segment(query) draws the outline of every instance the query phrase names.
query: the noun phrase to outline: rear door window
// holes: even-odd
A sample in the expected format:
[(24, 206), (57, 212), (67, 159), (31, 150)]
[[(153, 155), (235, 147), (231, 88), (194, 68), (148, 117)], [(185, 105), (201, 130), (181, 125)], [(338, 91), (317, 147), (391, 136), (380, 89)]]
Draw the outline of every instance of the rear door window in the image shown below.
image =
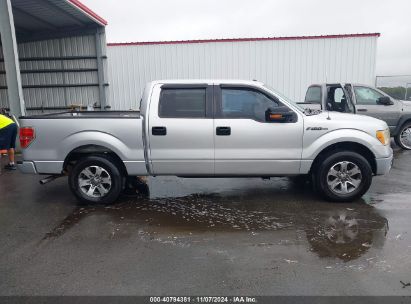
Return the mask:
[(166, 118), (206, 118), (206, 88), (166, 88), (161, 91), (159, 106), (159, 117)]

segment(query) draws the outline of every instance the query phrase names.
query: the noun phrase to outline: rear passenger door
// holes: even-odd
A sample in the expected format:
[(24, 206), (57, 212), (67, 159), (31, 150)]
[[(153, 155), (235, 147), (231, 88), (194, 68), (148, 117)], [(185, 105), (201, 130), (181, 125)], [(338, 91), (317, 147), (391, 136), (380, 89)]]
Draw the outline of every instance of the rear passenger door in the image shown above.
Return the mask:
[(212, 105), (212, 93), (213, 87), (206, 84), (194, 85), (174, 85), (168, 84), (155, 86), (151, 98), (154, 101), (158, 100), (158, 104), (154, 103), (150, 105), (148, 129), (149, 131), (149, 157), (154, 174), (190, 176), (201, 175), (214, 175), (214, 143), (213, 128)]
[(270, 176), (288, 174), (298, 174), (300, 169), (303, 131), (303, 120), (300, 114), (295, 113), (295, 120), (291, 122), (267, 122), (266, 117), (267, 110), (284, 107), (278, 99), (264, 91), (253, 87), (230, 85), (215, 86), (215, 114), (214, 125), (215, 147), (215, 175), (225, 176)]

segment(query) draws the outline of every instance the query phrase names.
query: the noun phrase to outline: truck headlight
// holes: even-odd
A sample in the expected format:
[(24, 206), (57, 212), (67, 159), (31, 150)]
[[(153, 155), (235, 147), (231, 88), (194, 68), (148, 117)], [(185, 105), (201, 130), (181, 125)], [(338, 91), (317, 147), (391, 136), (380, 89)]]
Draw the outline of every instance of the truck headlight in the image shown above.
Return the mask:
[(386, 130), (380, 130), (376, 132), (376, 136), (379, 141), (384, 145), (388, 145), (390, 142), (390, 133), (389, 129), (384, 129)]

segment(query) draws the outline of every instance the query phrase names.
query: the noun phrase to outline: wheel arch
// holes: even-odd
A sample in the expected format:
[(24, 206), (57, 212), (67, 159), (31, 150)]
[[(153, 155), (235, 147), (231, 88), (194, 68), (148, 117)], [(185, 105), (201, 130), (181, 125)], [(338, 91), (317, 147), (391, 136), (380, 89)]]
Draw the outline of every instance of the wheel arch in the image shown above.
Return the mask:
[(343, 151), (355, 152), (361, 155), (367, 160), (371, 167), (373, 174), (376, 174), (377, 168), (376, 158), (373, 152), (369, 148), (364, 145), (357, 142), (343, 141), (345, 142), (340, 142), (332, 144), (324, 148), (315, 158), (311, 167), (310, 172), (311, 173), (315, 172), (322, 160), (329, 154), (338, 152)]
[(410, 123), (411, 123), (411, 114), (405, 114), (407, 115), (403, 115), (399, 121), (392, 135), (393, 137), (397, 136), (405, 124)]
[(64, 161), (63, 166), (63, 172), (69, 172), (74, 165), (81, 159), (88, 156), (101, 156), (112, 159), (124, 175), (128, 175), (126, 166), (122, 160), (117, 154), (117, 153), (112, 150), (111, 149), (101, 145), (90, 144), (86, 145), (82, 145), (75, 148), (68, 153)]

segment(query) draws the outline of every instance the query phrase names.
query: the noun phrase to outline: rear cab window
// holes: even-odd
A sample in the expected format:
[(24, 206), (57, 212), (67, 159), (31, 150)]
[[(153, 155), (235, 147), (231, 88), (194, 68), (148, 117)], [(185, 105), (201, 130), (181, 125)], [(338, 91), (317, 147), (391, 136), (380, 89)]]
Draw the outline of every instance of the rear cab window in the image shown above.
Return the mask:
[(319, 86), (313, 86), (308, 88), (305, 98), (305, 103), (317, 104), (321, 104), (322, 102), (322, 98), (321, 87)]

